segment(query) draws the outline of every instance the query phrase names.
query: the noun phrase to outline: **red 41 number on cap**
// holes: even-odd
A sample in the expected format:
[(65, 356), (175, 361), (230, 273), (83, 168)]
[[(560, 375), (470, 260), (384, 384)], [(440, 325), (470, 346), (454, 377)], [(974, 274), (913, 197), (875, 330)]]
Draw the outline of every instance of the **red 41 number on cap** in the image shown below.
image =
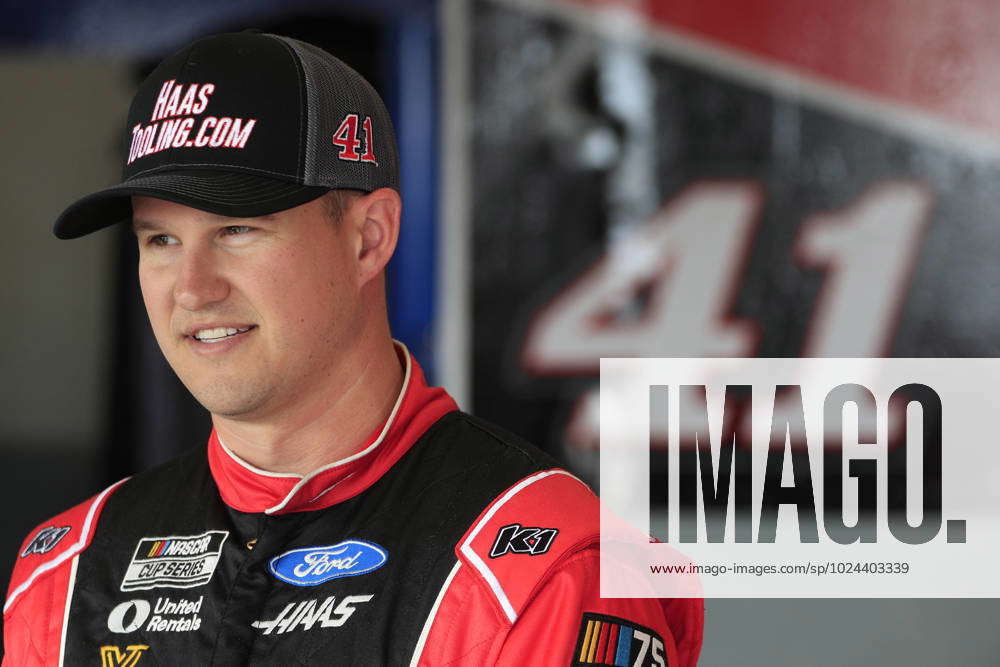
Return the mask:
[(351, 113), (346, 116), (332, 137), (332, 143), (342, 148), (338, 159), (354, 161), (370, 162), (378, 165), (373, 149), (373, 134), (371, 117), (366, 116), (363, 122), (363, 132), (365, 136), (365, 150), (364, 154), (359, 154), (358, 150), (362, 142), (358, 137), (358, 127), (359, 115)]

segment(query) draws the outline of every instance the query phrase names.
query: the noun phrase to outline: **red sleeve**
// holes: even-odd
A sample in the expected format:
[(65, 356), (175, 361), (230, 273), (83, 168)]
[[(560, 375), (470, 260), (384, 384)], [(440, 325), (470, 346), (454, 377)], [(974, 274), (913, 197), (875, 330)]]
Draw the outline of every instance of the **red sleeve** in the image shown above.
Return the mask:
[(439, 594), (417, 646), (412, 665), (442, 665), (556, 666), (598, 664), (695, 666), (701, 648), (703, 620), (702, 599), (601, 599), (599, 595), (598, 501), (588, 487), (564, 471), (552, 469), (526, 478), (503, 493), (476, 520), (456, 547), (457, 564)]
[(647, 665), (691, 667), (696, 665), (702, 642), (703, 602), (699, 599), (680, 599), (672, 600), (599, 598), (599, 549), (591, 548), (573, 554), (564, 560), (524, 610), (510, 629), (495, 664), (504, 667), (530, 664), (542, 667), (576, 665)]
[(96, 496), (58, 515), (36, 527), (22, 543), (11, 578), (3, 613), (4, 666), (58, 665), (62, 649), (66, 618), (74, 586), (77, 556), (90, 544), (99, 515), (108, 496), (125, 480), (121, 480)]

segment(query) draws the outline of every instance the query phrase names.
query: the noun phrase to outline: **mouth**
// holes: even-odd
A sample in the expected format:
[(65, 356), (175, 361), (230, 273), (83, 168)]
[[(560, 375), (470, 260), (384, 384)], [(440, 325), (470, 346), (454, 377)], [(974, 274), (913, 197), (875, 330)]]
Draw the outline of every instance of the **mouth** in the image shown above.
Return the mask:
[(196, 340), (202, 343), (208, 343), (210, 344), (222, 342), (244, 334), (256, 328), (255, 324), (242, 327), (225, 327), (227, 326), (199, 329), (187, 335), (188, 337)]

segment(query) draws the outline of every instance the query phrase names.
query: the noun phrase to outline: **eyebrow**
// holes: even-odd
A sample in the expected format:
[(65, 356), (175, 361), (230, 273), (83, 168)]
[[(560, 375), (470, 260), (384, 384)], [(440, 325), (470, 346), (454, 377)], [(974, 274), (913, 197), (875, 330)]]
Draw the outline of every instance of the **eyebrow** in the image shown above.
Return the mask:
[[(164, 226), (163, 224), (153, 221), (142, 219), (138, 219), (132, 218), (131, 225), (133, 232), (137, 233), (143, 231), (154, 231), (161, 230)], [(277, 219), (275, 214), (268, 214), (251, 218), (228, 218), (234, 220), (263, 220), (272, 222)], [(220, 222), (226, 220), (228, 216), (220, 216), (215, 216)], [(234, 225), (239, 223), (230, 223)]]
[(158, 230), (162, 228), (161, 224), (152, 221), (136, 219), (132, 219), (131, 226), (133, 232), (138, 233), (142, 231)]

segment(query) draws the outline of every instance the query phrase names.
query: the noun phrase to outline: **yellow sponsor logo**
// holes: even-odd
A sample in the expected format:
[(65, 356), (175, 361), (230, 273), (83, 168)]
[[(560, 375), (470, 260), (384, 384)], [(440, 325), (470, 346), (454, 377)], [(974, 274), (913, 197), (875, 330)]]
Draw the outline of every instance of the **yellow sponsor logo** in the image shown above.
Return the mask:
[(148, 645), (128, 645), (123, 652), (118, 646), (104, 646), (100, 647), (101, 662), (102, 667), (134, 667), (138, 662), (141, 656), (149, 647)]

